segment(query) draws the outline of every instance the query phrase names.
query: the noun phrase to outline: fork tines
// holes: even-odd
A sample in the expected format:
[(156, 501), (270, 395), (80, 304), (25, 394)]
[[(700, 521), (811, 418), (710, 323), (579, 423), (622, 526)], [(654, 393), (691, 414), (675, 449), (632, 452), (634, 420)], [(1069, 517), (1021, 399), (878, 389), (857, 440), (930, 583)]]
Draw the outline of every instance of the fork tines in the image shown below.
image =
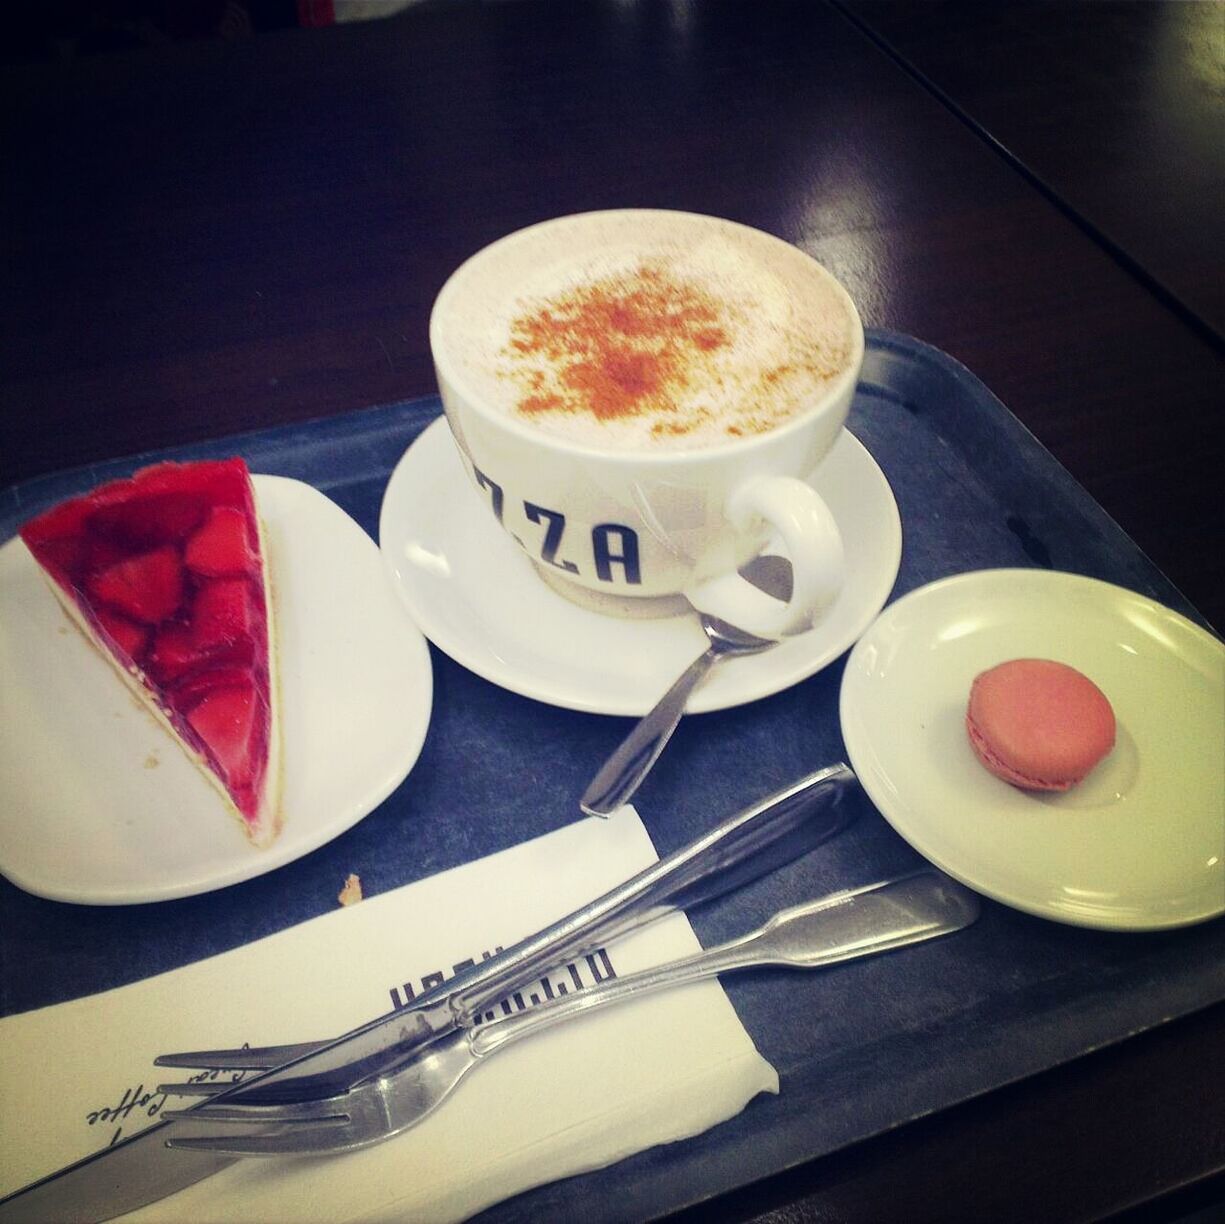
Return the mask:
[(158, 1056), (153, 1062), (157, 1066), (223, 1071), (236, 1070), (268, 1070), (299, 1057), (314, 1045), (295, 1044), (260, 1047), (249, 1047), (169, 1053)]

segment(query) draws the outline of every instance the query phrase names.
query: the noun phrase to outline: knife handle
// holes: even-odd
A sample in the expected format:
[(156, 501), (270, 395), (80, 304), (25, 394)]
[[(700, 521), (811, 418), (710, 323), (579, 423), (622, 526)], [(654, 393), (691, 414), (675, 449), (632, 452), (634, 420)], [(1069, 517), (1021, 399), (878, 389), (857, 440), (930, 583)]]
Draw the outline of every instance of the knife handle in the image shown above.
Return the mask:
[(732, 890), (772, 870), (841, 831), (851, 821), (851, 809), (840, 801), (856, 779), (847, 764), (839, 763), (817, 771), (734, 816), (685, 847), (655, 863), (607, 893), (480, 965), (473, 966), (448, 982), (452, 1009), (460, 1026), (469, 1025), (477, 1013), (540, 974), (662, 916)]

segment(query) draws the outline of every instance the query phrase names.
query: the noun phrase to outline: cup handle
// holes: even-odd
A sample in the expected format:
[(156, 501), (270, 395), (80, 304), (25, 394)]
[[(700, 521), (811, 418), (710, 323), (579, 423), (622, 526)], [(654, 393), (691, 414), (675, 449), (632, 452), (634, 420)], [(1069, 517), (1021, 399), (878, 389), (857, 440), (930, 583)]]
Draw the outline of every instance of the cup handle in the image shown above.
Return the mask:
[(765, 594), (735, 572), (699, 584), (684, 593), (697, 610), (710, 613), (740, 628), (763, 637), (776, 638), (806, 631), (836, 597), (844, 582), (844, 551), (840, 531), (826, 503), (807, 483), (789, 476), (764, 476), (748, 482), (735, 490), (726, 507), (727, 517), (737, 530), (748, 531), (763, 520), (781, 535), (794, 572), (791, 598), (784, 603)]

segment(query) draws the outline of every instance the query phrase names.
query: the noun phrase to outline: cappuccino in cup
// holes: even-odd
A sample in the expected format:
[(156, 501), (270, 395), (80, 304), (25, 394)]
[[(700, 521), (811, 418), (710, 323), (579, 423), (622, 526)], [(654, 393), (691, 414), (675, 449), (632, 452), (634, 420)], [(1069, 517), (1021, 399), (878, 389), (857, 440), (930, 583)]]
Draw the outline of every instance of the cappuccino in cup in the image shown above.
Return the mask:
[(486, 278), (475, 295), (456, 295), (442, 331), (447, 354), (467, 384), (490, 406), (543, 433), (583, 447), (645, 453), (688, 450), (734, 443), (777, 427), (804, 412), (853, 361), (853, 321), (843, 291), (829, 278), (812, 275), (813, 265), (792, 248), (738, 225), (713, 219), (696, 233), (690, 221), (667, 213), (650, 220), (614, 214), (577, 230), (569, 244), (560, 231), (526, 271), (519, 267), (502, 285)]
[[(836, 595), (842, 581), (841, 537), (825, 505), (804, 480), (831, 448), (844, 423), (863, 355), (863, 331), (854, 305), (840, 284), (812, 258), (776, 237), (718, 218), (658, 210), (618, 210), (559, 218), (510, 235), (479, 252), (454, 272), (437, 299), (431, 319), (431, 345), (446, 416), (473, 484), (498, 522), (556, 590), (608, 612), (632, 614), (658, 598), (678, 596), (751, 630), (775, 634), (802, 630)], [(762, 549), (771, 534), (781, 535), (796, 574), (793, 595), (785, 606), (750, 588), (735, 572)]]

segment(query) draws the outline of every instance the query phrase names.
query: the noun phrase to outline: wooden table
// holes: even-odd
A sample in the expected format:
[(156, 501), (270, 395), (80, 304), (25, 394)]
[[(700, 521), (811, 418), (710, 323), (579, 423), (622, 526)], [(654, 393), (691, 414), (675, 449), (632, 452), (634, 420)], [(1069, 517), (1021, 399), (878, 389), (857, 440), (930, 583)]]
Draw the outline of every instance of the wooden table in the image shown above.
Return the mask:
[[(1049, 98), (1042, 73), (1061, 73), (1060, 164), (1113, 157), (1115, 176), (1061, 174), (1049, 170), (1050, 132), (1007, 137), (1009, 157), (989, 138), (998, 116), (953, 67), (995, 63), (988, 85), (1007, 67), (998, 22), (944, 5), (940, 39), (914, 5), (525, 3), (429, 5), (386, 21), (5, 67), (2, 74), (4, 143), (0, 478), (5, 483), (89, 461), (433, 392), (425, 324), (434, 293), (459, 260), (500, 234), (551, 215), (619, 205), (673, 207), (724, 215), (782, 235), (828, 264), (852, 290), (867, 323), (911, 333), (949, 352), (977, 372), (1218, 627), (1225, 624), (1225, 573), (1220, 526), (1221, 400), (1220, 285), (1177, 251), (1222, 249), (1221, 210), (1162, 205), (1163, 250), (1144, 246), (1143, 202), (1126, 141), (1111, 140), (1109, 107), (1078, 112), (1068, 77), (1077, 67), (1057, 33), (1028, 44), (1008, 115), (1038, 115)], [(741, 1192), (717, 1206), (728, 1219), (1091, 1219), (1156, 1202), (1135, 1218), (1169, 1218), (1189, 1205), (1225, 1200), (1225, 1101), (1213, 1073), (1225, 1038), (1225, 1007), (1219, 1006)], [(1130, 82), (1136, 59), (1097, 44), (1092, 81)], [(1115, 37), (1129, 19), (1126, 5), (1108, 10)], [(1179, 72), (1177, 38), (1165, 71)]]

